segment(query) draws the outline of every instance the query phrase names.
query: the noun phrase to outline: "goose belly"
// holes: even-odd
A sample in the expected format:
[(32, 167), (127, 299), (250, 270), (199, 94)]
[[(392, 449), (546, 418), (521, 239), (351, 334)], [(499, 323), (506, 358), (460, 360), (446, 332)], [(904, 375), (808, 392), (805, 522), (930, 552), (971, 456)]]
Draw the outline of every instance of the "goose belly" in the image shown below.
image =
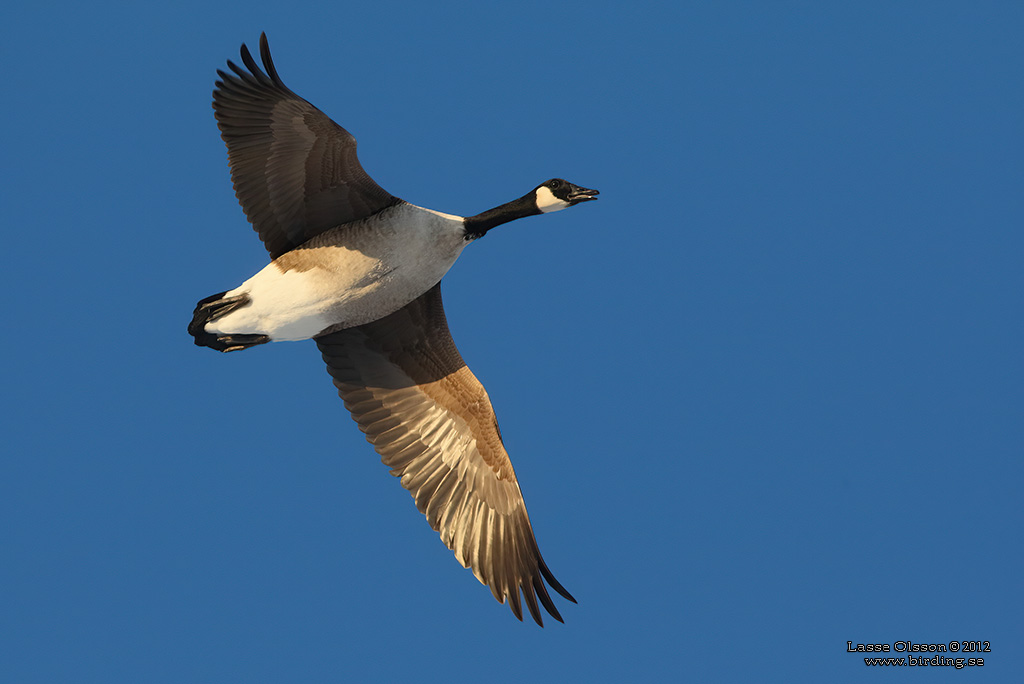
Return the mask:
[[(359, 240), (360, 232), (347, 227), (348, 244), (330, 244), (331, 236), (326, 233), (320, 240), (281, 256), (237, 288), (226, 293), (225, 298), (247, 293), (250, 304), (206, 324), (205, 329), (213, 334), (267, 334), (273, 342), (308, 339), (331, 328), (338, 329), (360, 325), (379, 319), (401, 308), (440, 281), (456, 259), (465, 243), (460, 234), (455, 241), (433, 231), (404, 230), (401, 241), (390, 235), (382, 235), (379, 225), (369, 232), (376, 240)], [(387, 249), (378, 249), (382, 243), (388, 245)]]

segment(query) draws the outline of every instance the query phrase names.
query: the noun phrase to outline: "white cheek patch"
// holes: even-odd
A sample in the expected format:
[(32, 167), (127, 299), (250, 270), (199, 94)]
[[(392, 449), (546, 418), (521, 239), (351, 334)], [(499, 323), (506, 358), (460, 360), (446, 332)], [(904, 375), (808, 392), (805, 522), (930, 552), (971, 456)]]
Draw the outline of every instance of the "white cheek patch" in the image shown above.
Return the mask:
[(558, 198), (553, 194), (549, 188), (545, 186), (541, 186), (536, 192), (536, 203), (539, 210), (544, 213), (548, 213), (560, 210), (570, 206), (569, 202)]

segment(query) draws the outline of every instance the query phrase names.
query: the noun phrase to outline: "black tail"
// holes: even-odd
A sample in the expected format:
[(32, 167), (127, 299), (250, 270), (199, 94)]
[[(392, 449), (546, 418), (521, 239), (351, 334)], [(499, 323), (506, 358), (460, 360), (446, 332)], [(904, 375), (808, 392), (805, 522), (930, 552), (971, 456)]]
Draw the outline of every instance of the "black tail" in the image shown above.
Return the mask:
[(188, 332), (192, 335), (197, 346), (205, 346), (223, 352), (239, 350), (269, 342), (269, 336), (257, 334), (226, 334), (216, 335), (205, 331), (205, 325), (249, 304), (251, 300), (246, 293), (224, 299), (225, 291), (203, 299), (198, 302), (193, 314), (193, 318), (188, 327)]

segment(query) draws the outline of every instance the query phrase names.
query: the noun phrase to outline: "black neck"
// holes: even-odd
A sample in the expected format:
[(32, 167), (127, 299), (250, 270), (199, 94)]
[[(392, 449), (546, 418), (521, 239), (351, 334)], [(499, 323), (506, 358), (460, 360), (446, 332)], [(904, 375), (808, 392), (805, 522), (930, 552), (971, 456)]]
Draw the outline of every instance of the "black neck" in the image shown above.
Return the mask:
[(542, 213), (536, 206), (534, 191), (520, 198), (476, 215), (464, 219), (465, 235), (467, 239), (475, 239), (481, 237), (491, 229), (504, 223), (521, 218)]

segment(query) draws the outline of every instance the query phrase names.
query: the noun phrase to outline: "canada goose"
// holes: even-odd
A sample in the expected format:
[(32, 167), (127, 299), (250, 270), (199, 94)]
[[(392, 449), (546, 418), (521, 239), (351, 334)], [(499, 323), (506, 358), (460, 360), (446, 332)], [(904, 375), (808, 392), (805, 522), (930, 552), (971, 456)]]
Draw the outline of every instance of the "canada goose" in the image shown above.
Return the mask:
[(534, 621), (543, 626), (537, 599), (555, 619), (562, 620), (543, 582), (572, 602), (576, 600), (558, 583), (542, 559), (487, 393), (462, 360), (449, 333), (441, 301), (440, 281), (466, 245), (500, 224), (596, 199), (597, 192), (557, 178), (544, 182), (519, 199), (468, 218), (446, 214), (405, 203), (379, 187), (359, 165), (354, 136), (286, 87), (275, 70), (265, 33), (260, 38), (261, 70), (243, 43), (240, 54), (247, 71), (228, 61), (231, 74), (219, 70), (212, 103), (228, 156), (236, 197), (271, 255), (271, 263), (237, 288), (200, 300), (188, 329), (196, 344), (227, 352), (273, 341), (315, 339), (344, 404), (369, 441), (455, 556), (522, 621), (520, 589)]

